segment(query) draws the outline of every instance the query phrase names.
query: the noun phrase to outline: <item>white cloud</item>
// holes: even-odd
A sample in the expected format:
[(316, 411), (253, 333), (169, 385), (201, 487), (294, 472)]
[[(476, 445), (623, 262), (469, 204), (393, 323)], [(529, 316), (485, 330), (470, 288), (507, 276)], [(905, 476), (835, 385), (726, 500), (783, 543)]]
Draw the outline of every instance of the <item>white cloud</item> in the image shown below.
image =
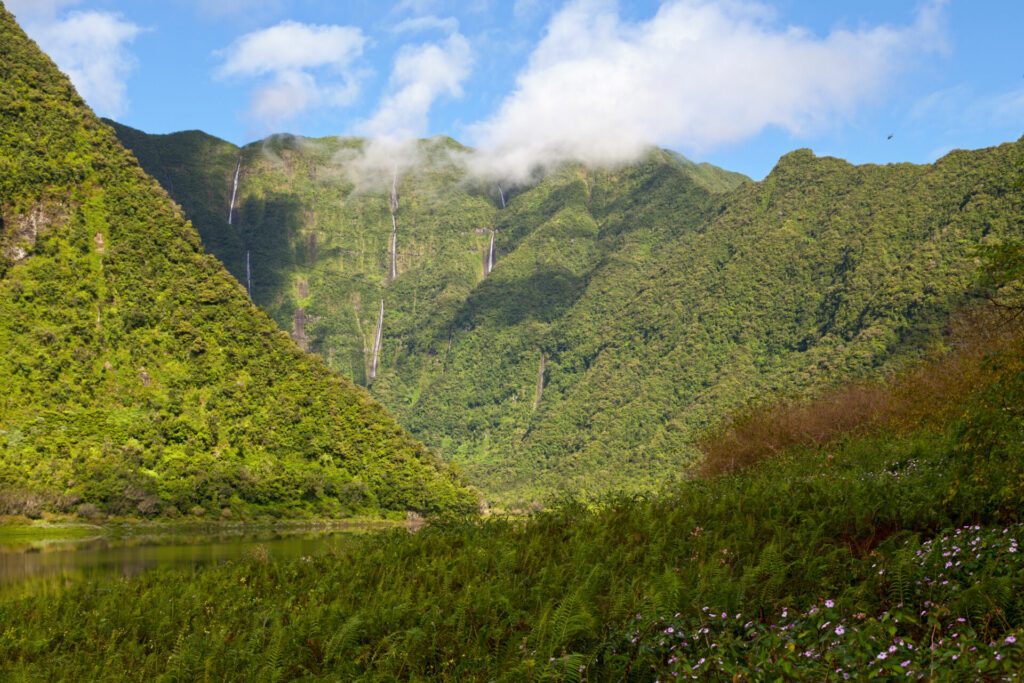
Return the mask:
[(459, 27), (459, 23), (457, 19), (453, 17), (449, 17), (441, 18), (434, 15), (426, 15), (403, 20), (390, 29), (395, 33), (406, 33), (436, 30), (442, 31), (446, 33), (452, 33), (457, 31)]
[(402, 47), (397, 54), (390, 80), (391, 92), (385, 97), (372, 117), (358, 127), (369, 137), (377, 139), (384, 138), (401, 141), (414, 139), (426, 133), (429, 121), (429, 112), (434, 102), (441, 96), (458, 97), (462, 95), (462, 84), (471, 71), (472, 55), (468, 41), (460, 33), (451, 33), (444, 42)]
[(215, 53), (224, 60), (215, 73), (219, 78), (259, 78), (264, 80), (253, 95), (249, 114), (263, 124), (276, 125), (294, 117), (313, 107), (343, 107), (352, 103), (358, 95), (358, 78), (353, 66), (362, 53), (368, 40), (359, 28), (335, 25), (309, 25), (289, 20), (272, 27), (244, 35), (227, 48)]
[(142, 30), (138, 25), (125, 20), (116, 13), (93, 11), (74, 11), (62, 16), (63, 9), (77, 4), (77, 0), (8, 0), (7, 6), (15, 15), (26, 31), (70, 78), (81, 95), (99, 114), (118, 117), (126, 111), (128, 104), (126, 80), (134, 66), (134, 60), (127, 47)]
[(397, 53), (389, 83), (389, 90), (371, 117), (357, 125), (356, 130), (368, 138), (368, 142), (357, 157), (343, 155), (346, 169), (357, 188), (377, 187), (390, 181), (391, 175), (421, 162), (416, 140), (427, 134), (430, 110), (439, 97), (461, 97), (462, 84), (469, 75), (472, 64), (472, 51), (466, 38), (453, 30), (444, 42), (403, 46)]
[(772, 125), (799, 134), (830, 125), (852, 113), (862, 102), (883, 93), (916, 53), (943, 48), (942, 0), (924, 7), (911, 27), (880, 26), (853, 31), (837, 29), (822, 38), (800, 28), (777, 26), (766, 6), (744, 0), (669, 0), (648, 22), (632, 23), (622, 19), (613, 1), (576, 0), (554, 16), (511, 93), (492, 117), (469, 128), (478, 147), (477, 172), (523, 180), (533, 169), (573, 159), (595, 164), (613, 164), (633, 159), (652, 143), (698, 152), (746, 139)]

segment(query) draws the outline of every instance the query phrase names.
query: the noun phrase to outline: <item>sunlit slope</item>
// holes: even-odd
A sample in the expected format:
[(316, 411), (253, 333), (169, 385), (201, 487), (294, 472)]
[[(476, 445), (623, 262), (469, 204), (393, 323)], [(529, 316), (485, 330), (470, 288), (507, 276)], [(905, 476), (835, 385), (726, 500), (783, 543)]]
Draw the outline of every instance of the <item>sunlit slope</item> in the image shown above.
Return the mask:
[[(420, 142), (414, 162), (366, 172), (363, 140), (276, 136), (242, 149), (218, 165), (216, 224), (200, 228), (211, 246), (286, 331), (386, 403), (407, 428), (463, 467), (473, 481), (502, 501), (528, 500), (563, 487), (590, 494), (611, 488), (648, 489), (680, 475), (695, 455), (694, 438), (705, 427), (746, 401), (809, 392), (850, 378), (878, 375), (931, 347), (965, 291), (973, 247), (1004, 234), (1018, 234), (1009, 172), (1020, 145), (951, 154), (934, 165), (855, 166), (802, 151), (787, 155), (760, 184), (659, 150), (614, 171), (568, 166), (514, 190), (476, 181), (464, 169), (465, 148), (441, 137)], [(197, 173), (200, 165), (174, 162), (154, 145), (163, 140), (136, 135), (133, 139), (155, 174)], [(233, 225), (226, 222), (238, 158), (241, 168)], [(393, 225), (390, 192), (393, 183), (398, 197)], [(218, 247), (235, 239), (242, 251)]]
[(302, 353), (246, 295), (215, 258), (204, 253), (198, 235), (169, 198), (77, 96), (70, 83), (2, 9), (0, 16), (0, 325), (0, 490), (8, 508), (71, 510), (85, 503), (113, 513), (152, 515), (215, 509), (219, 511), (329, 514), (386, 509), (427, 511), (473, 505), (473, 500), (450, 473), (361, 389), (333, 374), (320, 359)]

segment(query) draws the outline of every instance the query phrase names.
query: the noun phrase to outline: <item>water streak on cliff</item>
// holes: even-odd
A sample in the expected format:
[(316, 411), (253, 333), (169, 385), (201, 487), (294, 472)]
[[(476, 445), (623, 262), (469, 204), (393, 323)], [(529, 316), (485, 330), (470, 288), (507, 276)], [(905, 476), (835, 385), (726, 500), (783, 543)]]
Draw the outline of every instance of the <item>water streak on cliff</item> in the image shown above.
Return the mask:
[(233, 224), (233, 214), (239, 181), (241, 162), (239, 158), (234, 175), (233, 183), (230, 201), (229, 205), (228, 222), (229, 225)]

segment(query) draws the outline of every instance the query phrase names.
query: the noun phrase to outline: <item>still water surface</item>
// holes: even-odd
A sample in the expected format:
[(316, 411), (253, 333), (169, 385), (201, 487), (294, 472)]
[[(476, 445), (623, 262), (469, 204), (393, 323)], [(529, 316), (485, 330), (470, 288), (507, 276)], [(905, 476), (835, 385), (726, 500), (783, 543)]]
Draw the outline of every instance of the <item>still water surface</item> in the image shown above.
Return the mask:
[(330, 529), (240, 530), (221, 532), (167, 532), (124, 535), (105, 535), (88, 538), (22, 541), (0, 541), (0, 592), (27, 587), (32, 584), (54, 587), (75, 581), (105, 575), (130, 577), (151, 569), (165, 567), (194, 568), (207, 564), (239, 559), (253, 556), (284, 559), (320, 554), (340, 546), (355, 533), (366, 533), (368, 529), (343, 527)]

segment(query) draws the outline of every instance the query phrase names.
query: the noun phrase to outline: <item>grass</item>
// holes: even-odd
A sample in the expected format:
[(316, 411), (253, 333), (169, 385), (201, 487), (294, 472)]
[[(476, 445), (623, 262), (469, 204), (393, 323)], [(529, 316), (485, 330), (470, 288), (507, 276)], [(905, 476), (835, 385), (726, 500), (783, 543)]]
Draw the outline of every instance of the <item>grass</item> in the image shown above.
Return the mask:
[[(914, 672), (942, 671), (956, 652), (965, 672), (989, 674), (1022, 665), (1017, 646), (1005, 640), (1024, 636), (1024, 571), (1008, 561), (1008, 542), (997, 542), (1002, 528), (1021, 522), (1021, 493), (1006, 486), (1024, 478), (1024, 459), (961, 449), (961, 433), (949, 430), (861, 437), (825, 450), (806, 449), (785, 454), (737, 474), (695, 481), (657, 498), (612, 498), (593, 509), (570, 501), (528, 519), (443, 520), (414, 535), (399, 531), (346, 540), (341, 549), (322, 557), (277, 562), (258, 557), (193, 571), (158, 570), (130, 580), (104, 579), (0, 604), (0, 656), (12, 680), (197, 680), (388, 679), (437, 680), (648, 680), (703, 659), (700, 676), (751, 679), (794, 672), (822, 680), (837, 667), (852, 672), (898, 641), (915, 647)], [(970, 571), (946, 586), (933, 584), (934, 551), (966, 526), (986, 539)], [(688, 633), (685, 658), (665, 630)], [(927, 618), (906, 616), (926, 610), (942, 622), (939, 631)], [(851, 636), (833, 643), (837, 623), (843, 623)], [(731, 654), (720, 665), (707, 654), (718, 648)], [(931, 651), (929, 642), (941, 631), (943, 646)], [(697, 647), (691, 636), (705, 627), (707, 631)], [(711, 624), (710, 612), (730, 615)], [(821, 617), (825, 599), (836, 605)], [(810, 648), (821, 658), (799, 656)], [(825, 639), (825, 620), (834, 637)]]
[[(70, 583), (43, 582), (32, 591), (0, 598), (0, 662), (9, 680), (239, 680), (650, 681), (689, 676), (713, 680), (888, 678), (1012, 680), (1024, 667), (1024, 553), (1024, 339), (1008, 335), (973, 347), (969, 363), (953, 353), (930, 368), (974, 368), (954, 392), (942, 372), (908, 373), (893, 383), (885, 418), (757, 454), (743, 468), (684, 482), (655, 496), (612, 496), (590, 505), (570, 499), (525, 518), (440, 518), (415, 535), (399, 529), (344, 539), (322, 556), (275, 560), (256, 550), (244, 559), (190, 569), (164, 568), (128, 579), (108, 576)], [(940, 416), (912, 425), (890, 417), (904, 414), (900, 405)]]
[(102, 527), (92, 524), (76, 522), (11, 523), (6, 520), (0, 520), (0, 546), (9, 543), (20, 543), (38, 540), (56, 540), (94, 537), (103, 531)]

